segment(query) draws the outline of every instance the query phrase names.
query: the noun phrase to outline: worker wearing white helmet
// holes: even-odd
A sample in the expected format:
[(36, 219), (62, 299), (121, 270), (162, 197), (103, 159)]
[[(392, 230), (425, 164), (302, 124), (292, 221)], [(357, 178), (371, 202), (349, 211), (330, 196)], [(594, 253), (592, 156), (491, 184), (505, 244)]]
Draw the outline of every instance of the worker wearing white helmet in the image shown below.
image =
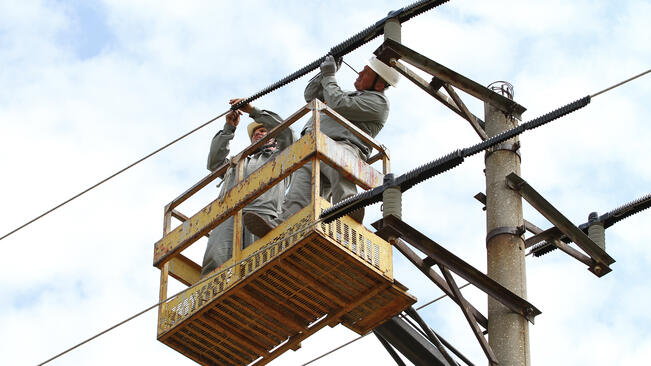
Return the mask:
[[(389, 102), (384, 92), (387, 87), (396, 85), (400, 75), (393, 69), (374, 57), (370, 59), (368, 65), (359, 73), (354, 85), (356, 91), (342, 91), (334, 77), (339, 67), (332, 56), (327, 56), (320, 66), (321, 72), (309, 81), (304, 93), (305, 100), (309, 102), (316, 98), (325, 101), (327, 105), (370, 136), (375, 137), (383, 127), (387, 119), (389, 111)], [(260, 237), (304, 207), (308, 205), (311, 199), (311, 163), (307, 163), (295, 172), (292, 183), (283, 203), (282, 212), (277, 220), (268, 220), (254, 213), (246, 213), (243, 218), (245, 225), (251, 232)], [(364, 161), (368, 159), (372, 148), (343, 126), (322, 111), (320, 117), (321, 131), (332, 139), (341, 147), (349, 152), (354, 157)], [(357, 186), (328, 164), (320, 163), (321, 179), (321, 196), (333, 198), (331, 202), (335, 203), (357, 194)], [(362, 208), (349, 215), (361, 224), (364, 214)], [(312, 129), (311, 118), (301, 131), (303, 135)]]
[[(248, 103), (240, 110), (232, 111), (227, 114), (224, 128), (213, 137), (208, 158), (207, 167), (211, 172), (228, 161), (227, 157), (230, 151), (229, 145), (239, 124), (242, 110), (255, 120), (247, 126), (247, 131), (252, 143), (256, 142), (265, 137), (268, 131), (282, 123), (282, 119), (275, 113), (255, 108)], [(211, 231), (204, 256), (202, 268), (202, 276), (206, 275), (223, 264), (232, 257), (234, 224), (234, 220), (232, 216)], [(279, 216), (285, 192), (290, 182), (290, 176), (256, 198), (244, 208), (242, 212), (255, 212), (265, 218), (273, 219)], [(247, 157), (244, 163), (244, 177), (248, 175), (260, 167), (293, 142), (294, 138), (290, 128), (281, 132), (258, 150)], [(223, 178), (221, 191), (219, 197), (223, 197), (225, 193), (237, 184), (235, 168), (234, 167), (227, 170)], [(255, 236), (246, 230), (243, 230), (243, 248), (245, 248), (256, 240)], [(243, 99), (233, 99), (228, 102), (232, 105), (241, 101)]]

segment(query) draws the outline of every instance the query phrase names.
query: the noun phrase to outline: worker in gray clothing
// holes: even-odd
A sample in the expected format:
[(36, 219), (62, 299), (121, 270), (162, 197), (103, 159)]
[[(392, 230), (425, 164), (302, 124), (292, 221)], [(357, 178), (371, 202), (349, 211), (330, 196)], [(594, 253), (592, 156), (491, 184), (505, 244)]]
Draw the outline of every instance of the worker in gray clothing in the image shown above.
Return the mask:
[[(238, 110), (232, 111), (227, 114), (223, 130), (219, 131), (212, 139), (206, 168), (213, 171), (228, 161), (227, 157), (230, 151), (229, 145), (239, 124), (242, 111), (248, 113), (254, 120), (247, 128), (250, 139), (252, 143), (259, 141), (273, 128), (282, 123), (282, 118), (272, 112), (255, 108), (249, 104)], [(203, 277), (224, 263), (232, 257), (234, 233), (234, 218), (231, 216), (211, 231), (203, 261), (202, 270)], [(253, 212), (270, 220), (277, 218), (280, 212), (285, 192), (290, 182), (291, 176), (269, 189), (243, 208), (243, 212)], [(247, 176), (259, 168), (285, 148), (293, 143), (294, 139), (291, 129), (287, 128), (271, 139), (262, 147), (247, 157), (244, 163), (244, 176)], [(226, 171), (221, 184), (223, 185), (219, 197), (223, 197), (225, 193), (237, 184), (237, 176), (236, 167), (233, 166)], [(256, 240), (255, 236), (244, 228), (242, 237), (243, 248), (245, 248)], [(228, 102), (232, 105), (241, 101), (243, 99), (233, 99)]]
[[(309, 81), (304, 93), (306, 102), (318, 98), (353, 124), (372, 137), (376, 136), (384, 125), (389, 113), (389, 102), (383, 91), (390, 85), (396, 85), (400, 75), (394, 70), (374, 57), (369, 60), (369, 64), (360, 72), (354, 84), (356, 91), (350, 92), (342, 91), (334, 76), (339, 67), (332, 56), (328, 56), (320, 66), (321, 72)], [(254, 234), (261, 237), (282, 222), (310, 203), (312, 164), (308, 162), (294, 173), (292, 184), (285, 198), (279, 218), (270, 220), (253, 212), (247, 212), (243, 217), (244, 225)], [(320, 115), (321, 131), (354, 156), (365, 161), (370, 157), (371, 146), (364, 142), (343, 126), (321, 111)], [(320, 163), (321, 179), (321, 197), (331, 197), (333, 204), (356, 194), (357, 190), (355, 183), (347, 179), (340, 172), (324, 163)], [(363, 208), (351, 213), (351, 217), (361, 223), (364, 215)], [(311, 118), (304, 127), (301, 134), (311, 131), (313, 122)]]

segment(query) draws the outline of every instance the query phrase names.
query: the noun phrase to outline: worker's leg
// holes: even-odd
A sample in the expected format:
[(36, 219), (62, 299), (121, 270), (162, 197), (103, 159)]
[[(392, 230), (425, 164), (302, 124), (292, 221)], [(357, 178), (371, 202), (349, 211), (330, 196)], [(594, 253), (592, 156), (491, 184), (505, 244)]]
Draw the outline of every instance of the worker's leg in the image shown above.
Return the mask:
[[(293, 173), (292, 180), (289, 190), (284, 199), (282, 207), (282, 211), (277, 219), (269, 220), (257, 213), (249, 212), (245, 213), (243, 220), (246, 228), (259, 237), (266, 235), (271, 230), (308, 205), (311, 201), (312, 179), (312, 162), (306, 164)], [(320, 194), (323, 196), (329, 196), (331, 186), (328, 179), (321, 174)], [(327, 164), (320, 163), (322, 168)]]
[[(203, 261), (201, 277), (203, 277), (227, 261), (232, 258), (233, 247), (234, 223), (232, 216), (211, 231)], [(246, 248), (259, 238), (243, 227), (242, 249)], [(271, 215), (259, 213), (260, 216), (269, 221), (276, 219), (276, 215)]]
[(232, 257), (232, 251), (234, 220), (232, 216), (226, 220), (210, 232), (205, 254), (204, 255), (202, 267), (202, 277), (206, 275), (224, 263)]
[[(347, 178), (337, 170), (326, 165), (322, 164), (321, 170), (322, 174), (328, 179), (331, 184), (332, 194), (332, 200), (333, 204), (357, 194), (357, 187), (355, 183)], [(358, 147), (344, 142), (338, 142), (338, 146), (339, 146), (345, 149), (357, 159), (364, 160), (364, 157)], [(363, 221), (364, 213), (364, 209), (362, 208), (349, 214), (350, 217), (361, 223)]]
[[(244, 225), (243, 232), (243, 245), (242, 249), (245, 249), (259, 239), (259, 237), (255, 235), (249, 230)], [(255, 212), (259, 216), (263, 218), (267, 221), (272, 222), (277, 219), (277, 215), (269, 215), (269, 214), (252, 211), (244, 211), (243, 214), (245, 214), (248, 212)]]
[[(284, 199), (282, 206), (282, 211), (278, 219), (272, 222), (274, 227), (283, 222), (306, 206), (311, 202), (312, 180), (312, 164), (310, 161), (293, 173), (292, 180), (289, 190)], [(330, 184), (328, 180), (322, 178), (321, 180), (320, 191), (321, 196), (327, 197), (330, 192)], [(323, 168), (326, 164), (322, 163), (319, 165)]]

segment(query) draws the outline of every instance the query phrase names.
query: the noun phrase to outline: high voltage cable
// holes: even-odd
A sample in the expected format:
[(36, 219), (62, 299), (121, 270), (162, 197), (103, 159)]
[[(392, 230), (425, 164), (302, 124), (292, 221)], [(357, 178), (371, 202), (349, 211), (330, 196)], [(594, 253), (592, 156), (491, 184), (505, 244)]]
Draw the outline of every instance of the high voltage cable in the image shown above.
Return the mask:
[(641, 73), (630, 78), (615, 84), (596, 93), (592, 95), (591, 94), (591, 98), (595, 98), (594, 97), (620, 86), (626, 83), (636, 79), (650, 72), (651, 72), (651, 68)]
[(154, 151), (129, 165), (90, 187), (54, 207), (31, 220), (2, 236), (0, 239), (1, 240), (18, 231), (43, 217), (68, 203), (102, 184), (127, 170), (154, 155), (172, 145), (209, 124), (223, 116), (230, 111), (228, 110), (206, 122)]
[[(388, 19), (393, 18), (397, 19), (402, 23), (433, 8), (449, 1), (450, 0), (421, 0), (397, 10), (390, 12), (387, 16), (336, 46), (330, 49), (329, 53), (316, 60), (255, 94), (231, 106), (229, 110), (236, 110), (256, 99), (292, 82), (319, 67), (327, 55), (332, 55), (338, 57), (342, 57), (379, 36), (384, 33), (384, 24)], [(0, 237), (1, 240), (20, 230), (84, 194), (118, 175), (152, 156), (207, 125), (226, 114), (228, 110), (218, 116), (151, 153), (83, 191), (22, 225)]]

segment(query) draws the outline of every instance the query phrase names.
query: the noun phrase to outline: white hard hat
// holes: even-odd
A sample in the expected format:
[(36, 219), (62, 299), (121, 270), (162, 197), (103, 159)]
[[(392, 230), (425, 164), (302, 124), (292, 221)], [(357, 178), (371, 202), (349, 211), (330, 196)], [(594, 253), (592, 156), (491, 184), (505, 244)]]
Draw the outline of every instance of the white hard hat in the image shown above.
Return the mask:
[(388, 83), (392, 86), (396, 86), (400, 78), (400, 76), (398, 72), (381, 61), (374, 56), (370, 58), (368, 63), (369, 67), (381, 77)]

